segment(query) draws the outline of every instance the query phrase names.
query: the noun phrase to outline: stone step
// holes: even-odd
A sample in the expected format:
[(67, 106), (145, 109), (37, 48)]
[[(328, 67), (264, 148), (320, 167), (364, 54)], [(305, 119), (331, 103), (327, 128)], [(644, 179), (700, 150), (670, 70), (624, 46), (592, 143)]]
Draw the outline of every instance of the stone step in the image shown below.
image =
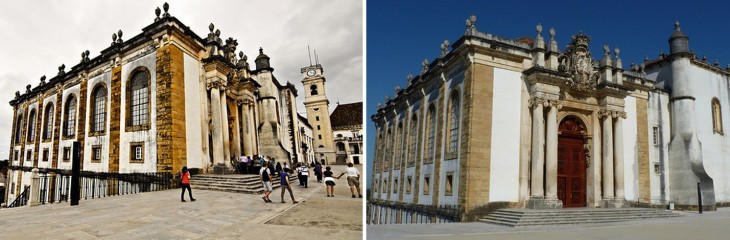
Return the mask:
[[(194, 175), (191, 179), (191, 186), (196, 189), (239, 193), (254, 194), (260, 194), (264, 192), (264, 190), (258, 175), (226, 174), (228, 175)], [(280, 187), (280, 181), (279, 177), (274, 177), (272, 180), (272, 184), (274, 188)], [(290, 179), (293, 183), (298, 179), (297, 176), (291, 176)]]
[(670, 211), (658, 209), (649, 209), (627, 208), (625, 209), (567, 209), (545, 210), (517, 209), (504, 209), (498, 210), (487, 216), (478, 220), (481, 222), (515, 227), (520, 226), (555, 225), (574, 224), (597, 223), (629, 221), (652, 218), (676, 217), (680, 215)]

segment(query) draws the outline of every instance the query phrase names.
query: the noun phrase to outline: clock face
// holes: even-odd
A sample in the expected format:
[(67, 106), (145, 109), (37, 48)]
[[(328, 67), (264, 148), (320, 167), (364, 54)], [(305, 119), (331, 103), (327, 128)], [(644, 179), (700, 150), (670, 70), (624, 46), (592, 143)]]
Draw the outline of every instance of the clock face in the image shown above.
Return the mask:
[(315, 75), (316, 73), (316, 71), (312, 69), (311, 71), (310, 69), (307, 73), (308, 77), (309, 75), (310, 77)]

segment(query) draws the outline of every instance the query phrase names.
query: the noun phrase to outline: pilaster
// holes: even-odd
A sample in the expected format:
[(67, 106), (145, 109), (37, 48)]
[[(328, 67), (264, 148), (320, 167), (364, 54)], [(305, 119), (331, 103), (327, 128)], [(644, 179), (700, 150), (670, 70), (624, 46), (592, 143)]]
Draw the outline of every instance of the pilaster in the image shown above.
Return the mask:
[(186, 163), (185, 108), (184, 81), (184, 74), (183, 51), (174, 45), (170, 44), (161, 47), (157, 49), (156, 75), (157, 77), (157, 117), (156, 121), (157, 127), (157, 172), (178, 172)]

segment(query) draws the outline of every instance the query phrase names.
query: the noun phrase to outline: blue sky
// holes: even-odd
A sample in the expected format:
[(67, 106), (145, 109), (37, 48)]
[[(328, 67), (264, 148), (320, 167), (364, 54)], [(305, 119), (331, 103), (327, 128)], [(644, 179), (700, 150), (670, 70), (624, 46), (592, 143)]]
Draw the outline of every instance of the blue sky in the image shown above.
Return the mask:
[(569, 42), (571, 36), (581, 31), (593, 38), (590, 47), (594, 57), (601, 56), (603, 44), (609, 44), (611, 49), (618, 47), (626, 70), (632, 62), (640, 63), (645, 57), (652, 59), (657, 58), (660, 52), (669, 53), (668, 39), (673, 30), (675, 20), (680, 20), (682, 30), (690, 37), (690, 47), (701, 59), (704, 54), (711, 64), (718, 60), (722, 67), (730, 64), (730, 20), (727, 10), (730, 3), (721, 1), (602, 1), (567, 1), (560, 3), (556, 1), (402, 1), (368, 0), (366, 31), (367, 104), (366, 115), (367, 129), (368, 173), (371, 169), (375, 127), (370, 118), (375, 112), (378, 102), (383, 102), (386, 95), (393, 96), (396, 85), (406, 87), (406, 76), (411, 72), (418, 74), (424, 58), (433, 59), (439, 55), (439, 44), (446, 39), (454, 43), (465, 32), (465, 20), (472, 14), (477, 15), (477, 30), (510, 39), (536, 36), (535, 25), (540, 22), (544, 26), (543, 37), (549, 40), (548, 29), (554, 26), (559, 47), (562, 51)]

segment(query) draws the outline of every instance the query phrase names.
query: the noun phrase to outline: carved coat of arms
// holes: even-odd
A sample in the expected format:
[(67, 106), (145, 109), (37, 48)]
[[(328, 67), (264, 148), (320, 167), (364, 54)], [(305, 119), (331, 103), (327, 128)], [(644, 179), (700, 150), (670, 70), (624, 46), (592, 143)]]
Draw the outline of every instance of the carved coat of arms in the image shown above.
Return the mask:
[(580, 32), (576, 35), (572, 36), (572, 40), (559, 60), (560, 62), (559, 71), (565, 72), (572, 75), (572, 79), (565, 84), (569, 85), (573, 90), (580, 92), (588, 92), (594, 90), (598, 82), (599, 75), (594, 66), (594, 60), (592, 59), (590, 51), (588, 51), (588, 46), (591, 40), (589, 36), (588, 36)]

